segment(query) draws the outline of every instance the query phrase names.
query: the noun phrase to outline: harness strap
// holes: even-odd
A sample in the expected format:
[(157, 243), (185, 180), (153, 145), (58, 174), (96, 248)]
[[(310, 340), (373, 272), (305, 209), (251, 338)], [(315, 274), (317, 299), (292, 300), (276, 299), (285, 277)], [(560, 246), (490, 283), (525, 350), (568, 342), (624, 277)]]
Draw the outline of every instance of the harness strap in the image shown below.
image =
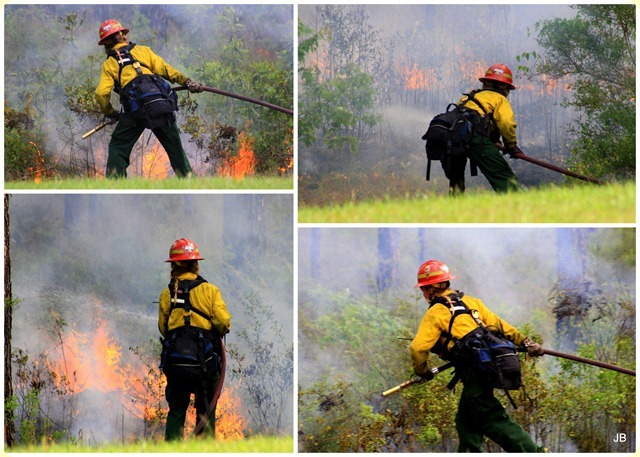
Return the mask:
[[(192, 308), (190, 300), (190, 291), (201, 284), (207, 282), (203, 277), (199, 276), (194, 280), (190, 281), (178, 281), (177, 288), (175, 286), (175, 278), (169, 285), (169, 290), (175, 290), (174, 294), (171, 300), (170, 306), (165, 323), (165, 327), (168, 331), (168, 323), (170, 316), (174, 309), (178, 308), (182, 308), (185, 328), (190, 326), (191, 313), (193, 312), (210, 321), (211, 316), (196, 308)], [(181, 291), (185, 296), (185, 298), (178, 298), (178, 291)]]
[(476, 160), (472, 158), (469, 158), (470, 162), (470, 174), (473, 178), (474, 177), (478, 175), (478, 169)]
[(130, 43), (125, 46), (119, 49), (114, 49), (108, 52), (108, 57), (113, 57), (117, 62), (119, 66), (118, 78), (116, 87), (118, 87), (116, 91), (118, 94), (122, 87), (121, 80), (121, 76), (123, 68), (128, 65), (132, 65), (136, 71), (138, 75), (142, 75), (141, 65), (132, 55), (130, 51), (137, 45), (134, 43)]
[(446, 386), (448, 390), (452, 390), (454, 389), (456, 384), (461, 380), (461, 376), (456, 370), (454, 373), (454, 375), (447, 385), (448, 386)]
[[(431, 306), (439, 303), (449, 307), (452, 314), (443, 348), (446, 352), (449, 341), (460, 341), (451, 335), (453, 322), (458, 315), (463, 314), (470, 314), (480, 329), (486, 332), (489, 331), (479, 318), (477, 310), (470, 310), (466, 304), (461, 299), (465, 294), (456, 290), (456, 294), (438, 297), (431, 302)], [(461, 379), (460, 374), (456, 370), (454, 376), (447, 385), (448, 390), (452, 390)], [(507, 389), (502, 389), (514, 408), (517, 409), (517, 405), (509, 393)], [(501, 370), (497, 370), (500, 385), (505, 386), (504, 378)], [(524, 394), (529, 400), (533, 406), (532, 400), (527, 393), (522, 383), (519, 384), (522, 389)]]
[(484, 107), (479, 101), (475, 99), (475, 94), (486, 89), (478, 89), (480, 90), (475, 90), (468, 93), (464, 93), (462, 94), (467, 96), (467, 99), (462, 102), (461, 105), (466, 105), (469, 101), (473, 101), (482, 111), (485, 116), (487, 113), (486, 109)]
[(431, 307), (437, 304), (441, 304), (448, 307), (452, 314), (447, 332), (443, 332), (445, 335), (445, 341), (442, 346), (444, 351), (448, 351), (448, 346), (451, 341), (458, 340), (452, 336), (452, 327), (456, 317), (461, 314), (473, 314), (462, 300), (464, 293), (456, 290), (456, 293), (445, 296), (436, 297), (431, 303)]
[[(489, 137), (492, 129), (491, 126), (491, 121), (493, 118), (493, 113), (487, 113), (487, 111), (481, 102), (475, 98), (475, 94), (487, 90), (492, 90), (490, 89), (478, 89), (468, 93), (464, 93), (468, 98), (462, 102), (461, 105), (464, 105), (470, 101), (474, 103), (482, 110), (483, 114), (481, 117), (481, 122), (474, 124), (474, 133)], [(477, 175), (477, 170), (475, 170), (475, 175), (473, 173), (473, 167), (472, 170), (472, 177)]]

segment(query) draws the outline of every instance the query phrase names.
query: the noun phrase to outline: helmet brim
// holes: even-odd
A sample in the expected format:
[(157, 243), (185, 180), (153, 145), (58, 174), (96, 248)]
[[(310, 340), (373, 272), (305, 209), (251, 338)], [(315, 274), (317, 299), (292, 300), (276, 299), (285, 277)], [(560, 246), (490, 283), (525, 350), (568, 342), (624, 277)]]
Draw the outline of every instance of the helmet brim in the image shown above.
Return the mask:
[(436, 284), (443, 282), (444, 282), (459, 278), (456, 276), (450, 276), (449, 278), (443, 281), (431, 281), (424, 283), (418, 283), (412, 287), (417, 288), (424, 286)]
[(200, 257), (196, 258), (180, 259), (168, 259), (164, 261), (167, 263), (184, 261), (198, 260), (205, 260), (204, 258)]

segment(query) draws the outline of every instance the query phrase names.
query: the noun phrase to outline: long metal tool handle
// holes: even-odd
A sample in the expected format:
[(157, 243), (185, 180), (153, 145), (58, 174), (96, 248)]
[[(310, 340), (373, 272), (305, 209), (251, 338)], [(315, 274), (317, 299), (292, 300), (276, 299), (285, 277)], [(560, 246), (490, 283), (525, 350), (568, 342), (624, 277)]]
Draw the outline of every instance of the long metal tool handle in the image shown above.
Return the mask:
[[(425, 379), (421, 377), (414, 377), (394, 387), (383, 392), (381, 396), (386, 397), (401, 390), (405, 389), (415, 384), (425, 382)], [(439, 367), (431, 368), (431, 372), (435, 375), (453, 366), (453, 363), (447, 363)]]
[[(595, 184), (604, 184), (603, 182), (594, 178), (588, 177), (566, 169), (557, 166), (531, 157), (521, 153), (516, 153), (511, 155), (514, 159), (520, 159), (548, 169), (554, 171), (588, 182)], [(499, 144), (495, 144), (501, 151), (505, 151), (506, 149), (503, 145)]]
[(105, 121), (83, 135), (82, 134), (82, 139), (85, 139), (102, 129), (109, 125), (113, 124), (115, 122), (111, 121)]
[[(288, 114), (293, 115), (293, 110), (281, 107), (277, 105), (266, 102), (245, 96), (237, 94), (223, 90), (205, 86), (202, 87), (204, 91), (218, 94), (233, 98), (239, 99), (245, 101), (263, 106), (272, 109)], [(186, 85), (173, 88), (174, 91), (186, 90), (188, 89)]]
[(596, 366), (607, 369), (633, 376), (636, 376), (636, 372), (632, 370), (614, 365), (581, 357), (552, 350), (543, 348), (544, 354), (567, 359), (578, 362)]

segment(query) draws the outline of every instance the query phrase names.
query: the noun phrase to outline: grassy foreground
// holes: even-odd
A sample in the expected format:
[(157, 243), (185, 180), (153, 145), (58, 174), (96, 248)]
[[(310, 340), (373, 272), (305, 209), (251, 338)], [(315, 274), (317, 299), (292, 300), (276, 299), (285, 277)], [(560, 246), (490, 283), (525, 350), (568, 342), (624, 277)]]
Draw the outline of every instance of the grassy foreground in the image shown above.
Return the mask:
[(341, 205), (322, 207), (300, 207), (298, 213), (298, 222), (305, 223), (454, 223), (460, 222), (471, 223), (635, 223), (636, 187), (634, 182), (603, 185), (581, 185), (573, 187), (550, 187), (530, 190), (525, 192), (498, 195), (490, 191), (468, 192), (462, 197), (454, 198), (444, 195), (429, 195), (399, 199), (389, 199), (378, 201), (354, 202)]
[(220, 453), (293, 453), (293, 440), (291, 436), (285, 437), (261, 437), (257, 436), (234, 441), (199, 440), (193, 439), (182, 442), (173, 442), (169, 443), (162, 441), (149, 441), (127, 444), (112, 444), (97, 446), (93, 446), (66, 444), (50, 444), (37, 446), (33, 445), (12, 448), (8, 450), (5, 447), (5, 454), (32, 453), (70, 453), (74, 452), (83, 453), (141, 453), (145, 452), (154, 453), (191, 453), (195, 452)]
[(125, 179), (103, 179), (85, 178), (51, 179), (36, 183), (32, 181), (5, 181), (5, 190), (147, 190), (198, 190), (221, 189), (231, 190), (248, 189), (252, 190), (259, 189), (271, 190), (280, 189), (293, 189), (293, 178), (289, 176), (278, 177), (272, 176), (255, 176), (238, 179), (223, 177), (197, 177), (185, 179), (172, 178), (157, 180), (139, 177), (133, 177)]

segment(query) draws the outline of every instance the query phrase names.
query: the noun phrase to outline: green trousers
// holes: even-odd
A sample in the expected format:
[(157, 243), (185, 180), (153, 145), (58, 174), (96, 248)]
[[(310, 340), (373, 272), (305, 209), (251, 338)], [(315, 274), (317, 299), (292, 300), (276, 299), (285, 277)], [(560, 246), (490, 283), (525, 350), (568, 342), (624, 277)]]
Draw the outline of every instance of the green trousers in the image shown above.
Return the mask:
[[(209, 377), (206, 384), (207, 388), (206, 395), (204, 395), (201, 378), (188, 378), (171, 375), (167, 375), (167, 384), (165, 392), (166, 399), (169, 405), (169, 411), (167, 417), (165, 436), (165, 441), (178, 440), (184, 439), (184, 427), (191, 394), (195, 394), (196, 423), (199, 423), (201, 418), (206, 415), (207, 408), (211, 401), (220, 379), (220, 372)], [(198, 433), (199, 436), (203, 434), (215, 438), (215, 406), (205, 425)]]
[(484, 435), (499, 445), (507, 452), (513, 453), (530, 452), (544, 452), (543, 448), (536, 445), (528, 434), (515, 422), (508, 416), (504, 408), (493, 394), (493, 389), (482, 384), (475, 373), (462, 374), (463, 389), (455, 419), (456, 428), (459, 436), (458, 452), (482, 452)]
[[(470, 150), (468, 152), (468, 158), (474, 161), (477, 166), (489, 182), (495, 192), (502, 193), (512, 191), (518, 191), (520, 188), (516, 177), (513, 171), (505, 159), (495, 145), (488, 137), (477, 135), (472, 138)], [(457, 159), (451, 160), (448, 164), (445, 159), (442, 162), (443, 169), (450, 183), (450, 193), (455, 194), (463, 193), (465, 189), (465, 171), (467, 159), (465, 156)]]
[[(107, 177), (127, 177), (126, 170), (130, 163), (130, 155), (135, 144), (144, 131), (145, 127), (142, 120), (129, 113), (123, 113), (113, 132), (108, 151), (107, 168)], [(154, 128), (153, 132), (167, 153), (173, 170), (178, 177), (184, 177), (193, 171), (182, 145), (176, 121), (169, 126)]]

